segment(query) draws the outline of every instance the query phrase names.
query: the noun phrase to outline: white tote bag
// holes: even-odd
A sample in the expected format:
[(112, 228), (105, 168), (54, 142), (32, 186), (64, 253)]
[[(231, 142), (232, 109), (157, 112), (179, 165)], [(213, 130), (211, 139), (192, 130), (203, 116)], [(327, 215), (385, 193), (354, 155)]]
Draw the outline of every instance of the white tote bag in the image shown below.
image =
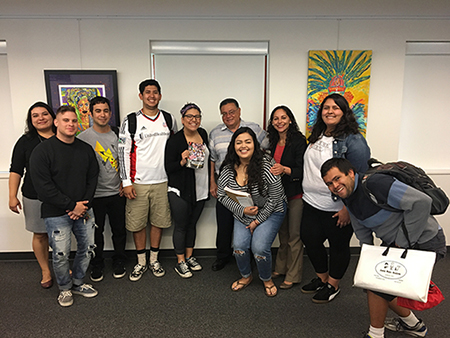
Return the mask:
[(363, 243), (359, 260), (354, 277), (354, 286), (370, 290), (407, 298), (423, 302), (427, 301), (429, 286), (432, 272), (436, 257), (436, 253), (427, 251), (389, 247), (383, 247), (364, 244)]

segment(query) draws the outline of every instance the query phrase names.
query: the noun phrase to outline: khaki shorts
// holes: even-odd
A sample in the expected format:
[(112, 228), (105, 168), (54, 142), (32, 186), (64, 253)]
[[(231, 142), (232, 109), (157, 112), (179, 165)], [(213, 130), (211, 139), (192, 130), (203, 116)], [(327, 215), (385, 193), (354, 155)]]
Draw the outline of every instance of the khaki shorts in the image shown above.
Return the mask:
[(134, 199), (127, 199), (126, 208), (126, 229), (132, 232), (137, 232), (145, 228), (149, 223), (159, 228), (167, 228), (171, 226), (171, 218), (167, 192), (168, 187), (166, 182), (162, 183), (156, 184), (132, 184), (138, 196)]

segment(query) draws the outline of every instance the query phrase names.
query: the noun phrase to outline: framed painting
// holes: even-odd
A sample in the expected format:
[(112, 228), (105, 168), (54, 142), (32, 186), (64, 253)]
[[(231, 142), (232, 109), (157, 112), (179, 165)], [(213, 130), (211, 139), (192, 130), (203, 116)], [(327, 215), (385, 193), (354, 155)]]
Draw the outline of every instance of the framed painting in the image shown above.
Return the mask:
[(110, 100), (112, 114), (109, 124), (112, 126), (120, 126), (119, 102), (118, 98), (117, 73), (115, 70), (44, 70), (47, 99), (49, 105), (56, 111), (61, 105), (70, 105), (75, 108), (79, 122), (78, 133), (88, 128), (92, 125), (92, 119), (89, 113), (89, 101), (96, 96), (104, 96)]
[(358, 123), (360, 131), (364, 137), (366, 136), (369, 92), (372, 55), (372, 50), (324, 50), (322, 51), (309, 51), (308, 64), (308, 92), (307, 107), (306, 138), (310, 136), (313, 126), (316, 121), (319, 108), (321, 103), (326, 96), (333, 93), (338, 93), (344, 96), (353, 112)]

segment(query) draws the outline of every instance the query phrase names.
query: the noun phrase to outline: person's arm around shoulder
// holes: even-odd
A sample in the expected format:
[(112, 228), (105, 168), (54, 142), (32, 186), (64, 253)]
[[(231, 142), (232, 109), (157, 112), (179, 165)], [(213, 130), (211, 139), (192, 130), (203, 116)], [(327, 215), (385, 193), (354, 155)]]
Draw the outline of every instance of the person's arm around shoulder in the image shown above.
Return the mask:
[(347, 151), (345, 156), (352, 164), (358, 172), (363, 173), (369, 168), (367, 163), (370, 158), (370, 149), (365, 138), (359, 133), (358, 134), (354, 134), (347, 136), (346, 143), (347, 147)]

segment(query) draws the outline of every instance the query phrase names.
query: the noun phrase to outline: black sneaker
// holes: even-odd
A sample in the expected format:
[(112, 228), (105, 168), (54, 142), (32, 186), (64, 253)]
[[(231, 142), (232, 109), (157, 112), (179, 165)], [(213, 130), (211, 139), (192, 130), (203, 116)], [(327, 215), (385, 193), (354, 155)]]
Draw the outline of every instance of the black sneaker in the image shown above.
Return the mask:
[(189, 268), (185, 261), (183, 261), (179, 263), (178, 262), (174, 269), (182, 278), (188, 278), (192, 277), (192, 273)]
[(94, 282), (98, 282), (102, 281), (104, 277), (103, 274), (103, 269), (100, 267), (98, 267), (94, 266), (91, 271), (90, 275), (90, 279)]
[(124, 277), (126, 274), (126, 270), (123, 263), (122, 262), (118, 262), (118, 263), (114, 265), (113, 270), (113, 277), (117, 279)]
[(399, 332), (403, 332), (406, 334), (416, 337), (425, 337), (427, 333), (427, 328), (423, 322), (420, 318), (419, 321), (413, 328), (409, 326), (399, 318), (390, 318), (385, 320), (385, 328), (386, 328), (392, 331)]
[(191, 271), (198, 271), (202, 270), (202, 267), (198, 262), (195, 257), (191, 256), (190, 258), (186, 260), (186, 262)]
[(321, 279), (318, 277), (317, 277), (313, 279), (312, 278), (311, 282), (305, 285), (301, 288), (302, 293), (308, 294), (313, 293), (315, 293), (322, 289), (326, 284), (327, 283), (323, 283)]
[(316, 293), (312, 299), (313, 303), (327, 303), (334, 299), (339, 293), (340, 291), (340, 287), (336, 290), (331, 284), (327, 283), (326, 284), (326, 285)]

